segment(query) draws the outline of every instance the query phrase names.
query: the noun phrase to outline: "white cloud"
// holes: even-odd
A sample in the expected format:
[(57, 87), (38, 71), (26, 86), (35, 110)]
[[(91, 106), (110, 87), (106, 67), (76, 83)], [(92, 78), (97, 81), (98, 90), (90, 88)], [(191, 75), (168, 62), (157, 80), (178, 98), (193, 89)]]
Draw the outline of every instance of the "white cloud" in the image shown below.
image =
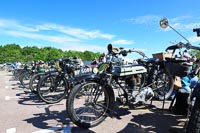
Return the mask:
[(0, 19), (0, 25), (1, 29), (9, 30), (10, 29), (19, 31), (34, 32), (39, 30), (37, 29), (36, 29), (32, 26), (25, 26), (21, 24), (21, 25), (16, 21), (14, 20)]
[(134, 43), (134, 41), (132, 40), (125, 40), (122, 39), (114, 41), (110, 44), (114, 44), (125, 45), (129, 45)]
[(59, 32), (65, 35), (72, 36), (81, 39), (91, 39), (95, 38), (112, 39), (114, 36), (115, 38), (115, 35), (102, 33), (100, 30), (94, 30), (88, 31), (83, 29), (71, 27), (59, 25), (57, 24), (48, 23), (46, 24), (26, 26), (23, 24), (21, 24), (13, 20), (10, 20), (0, 19), (0, 25), (1, 29), (8, 30), (13, 30), (27, 32), (37, 32), (46, 31), (48, 30), (50, 32)]
[(184, 16), (180, 16), (173, 18), (169, 19), (170, 22), (181, 22), (187, 20), (192, 20), (193, 18), (194, 17), (190, 15), (186, 15)]
[(190, 43), (194, 44), (192, 43), (200, 43), (200, 37), (194, 36), (191, 37), (187, 39), (191, 42)]
[(58, 47), (63, 45), (63, 44), (69, 48), (71, 47), (72, 48), (84, 50), (96, 50), (96, 51), (105, 49), (101, 47), (89, 44), (89, 42), (93, 40), (94, 42), (94, 39), (98, 41), (98, 39), (104, 39), (104, 41), (113, 39), (116, 36), (111, 34), (105, 33), (101, 33), (103, 32), (97, 29), (89, 30), (88, 30), (72, 27), (60, 25), (59, 24), (47, 23), (36, 25), (31, 24), (26, 24), (16, 21), (17, 20), (0, 19), (0, 34), (19, 38), (36, 40), (37, 42), (42, 41), (44, 42), (45, 40), (47, 45), (49, 41), (51, 43), (56, 43), (57, 48)]
[(47, 41), (57, 43), (72, 42), (81, 42), (81, 40), (73, 38), (71, 38), (66, 36), (60, 37), (62, 36), (53, 36), (47, 35), (37, 34), (24, 32), (18, 31), (4, 31), (4, 35), (5, 34), (17, 37), (24, 37), (32, 39), (38, 39)]
[(114, 37), (116, 36), (114, 35), (108, 34), (102, 33), (100, 33), (102, 32), (98, 30), (94, 30), (88, 31), (83, 29), (71, 27), (65, 26), (54, 24), (47, 23), (49, 24), (38, 25), (37, 28), (39, 30), (55, 30), (55, 31), (70, 35), (71, 36), (72, 36), (83, 39), (97, 38), (112, 39)]
[(171, 24), (172, 27), (179, 30), (191, 30), (191, 32), (193, 28), (200, 27), (200, 22), (196, 22), (198, 23), (186, 23), (188, 24), (177, 23)]
[[(186, 15), (184, 16), (180, 16), (173, 18), (168, 18), (169, 22), (170, 25), (174, 28), (178, 30), (191, 30), (196, 27), (200, 27), (200, 25), (199, 18), (196, 18), (190, 15)], [(164, 17), (157, 15), (146, 15), (137, 17), (133, 18), (125, 19), (122, 21), (132, 22), (130, 23), (137, 24), (158, 24), (159, 21), (163, 18), (164, 18)], [(168, 31), (172, 29), (168, 28), (165, 30)]]
[(102, 51), (103, 52), (107, 52), (107, 47), (95, 44), (86, 44), (74, 43), (70, 44), (70, 45), (66, 43), (67, 44), (62, 44), (62, 49), (67, 50), (72, 50), (83, 51), (81, 52), (88, 50), (86, 51), (90, 50), (89, 51), (97, 52)]
[(162, 17), (157, 15), (144, 15), (146, 16), (141, 16), (133, 18), (124, 19), (123, 21), (132, 22), (130, 23), (139, 24), (149, 24), (156, 23), (157, 24)]

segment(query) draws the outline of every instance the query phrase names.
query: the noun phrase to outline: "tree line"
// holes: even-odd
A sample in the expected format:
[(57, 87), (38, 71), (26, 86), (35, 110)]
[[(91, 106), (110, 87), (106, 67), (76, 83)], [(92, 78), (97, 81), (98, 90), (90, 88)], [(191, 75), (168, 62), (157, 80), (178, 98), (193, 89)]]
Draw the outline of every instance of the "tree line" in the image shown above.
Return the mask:
[(3, 46), (1, 44), (0, 49), (0, 63), (11, 63), (15, 61), (25, 62), (42, 60), (46, 62), (46, 61), (50, 61), (58, 59), (65, 57), (67, 58), (71, 57), (75, 57), (75, 56), (80, 58), (84, 61), (87, 60), (91, 60), (95, 58), (100, 58), (98, 57), (102, 54), (99, 52), (97, 52), (95, 53), (87, 50), (83, 52), (79, 51), (71, 50), (67, 51), (63, 51), (63, 50), (51, 47), (47, 47), (39, 48), (35, 46), (27, 46), (22, 48), (20, 45), (14, 43), (12, 44), (7, 44)]
[[(22, 48), (20, 45), (14, 43), (12, 44), (7, 44), (3, 46), (1, 44), (0, 49), (0, 63), (11, 63), (15, 61), (25, 62), (42, 60), (46, 62), (46, 61), (50, 61), (58, 59), (65, 57), (69, 58), (70, 57), (76, 57), (74, 56), (81, 58), (83, 61), (88, 60), (92, 60), (95, 58), (99, 58), (101, 54), (100, 52), (93, 53), (95, 52), (87, 51), (87, 50), (83, 52), (79, 51), (72, 50), (64, 51), (63, 50), (52, 47), (47, 47), (39, 48), (35, 46), (27, 46)], [(191, 50), (190, 53), (197, 56), (197, 59), (200, 59), (200, 52), (195, 50)]]

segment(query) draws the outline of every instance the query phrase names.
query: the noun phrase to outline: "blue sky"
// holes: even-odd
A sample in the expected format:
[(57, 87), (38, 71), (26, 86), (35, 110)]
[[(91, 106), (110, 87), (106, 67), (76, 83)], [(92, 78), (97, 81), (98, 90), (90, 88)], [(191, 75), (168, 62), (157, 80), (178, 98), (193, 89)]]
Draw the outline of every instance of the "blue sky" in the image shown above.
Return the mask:
[(153, 53), (163, 52), (167, 46), (171, 45), (171, 42), (185, 41), (177, 34), (169, 29), (161, 29), (159, 26), (159, 20), (163, 17), (167, 17), (174, 28), (179, 31), (194, 45), (200, 44), (200, 38), (196, 38), (196, 33), (191, 32), (193, 28), (200, 27), (200, 7), (199, 9), (200, 1), (198, 0), (167, 0), (169, 1), (153, 0), (150, 1), (146, 0), (0, 0), (0, 45), (4, 45), (10, 43), (16, 43), (23, 47), (26, 46), (33, 46), (42, 47), (49, 46), (65, 50), (72, 50), (83, 51), (87, 50), (95, 52), (106, 52), (107, 44), (111, 43), (116, 47), (133, 48), (143, 50), (150, 58)]

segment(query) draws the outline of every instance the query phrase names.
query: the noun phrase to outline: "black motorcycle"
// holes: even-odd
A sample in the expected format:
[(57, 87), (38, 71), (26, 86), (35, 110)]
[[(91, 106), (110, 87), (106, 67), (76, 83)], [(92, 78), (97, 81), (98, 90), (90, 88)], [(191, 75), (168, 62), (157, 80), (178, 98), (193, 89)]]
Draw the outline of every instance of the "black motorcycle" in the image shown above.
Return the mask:
[[(189, 109), (188, 116), (189, 120), (187, 124), (186, 125), (186, 133), (199, 133), (200, 131), (200, 85), (198, 82), (196, 86), (193, 90), (189, 96), (189, 101), (190, 99), (189, 106), (190, 107)], [(175, 50), (183, 48), (186, 48), (187, 50), (191, 49), (196, 50), (200, 50), (200, 47), (194, 46), (192, 46), (190, 42), (183, 36), (177, 31), (172, 27), (169, 25), (168, 20), (167, 18), (163, 18), (160, 22), (160, 26), (163, 28), (169, 27), (172, 29), (181, 36), (188, 42), (186, 43), (179, 42), (177, 45), (174, 45), (167, 48), (175, 52)], [(184, 64), (184, 60), (183, 62), (179, 60), (180, 61), (173, 60), (175, 61), (170, 64), (168, 64), (168, 71), (172, 74), (170, 75), (179, 76), (185, 76), (189, 74), (190, 72), (190, 71), (187, 65), (184, 65)], [(198, 29), (193, 29), (193, 32), (197, 32), (197, 35), (199, 38), (200, 34), (200, 28), (196, 28)], [(185, 62), (185, 63), (189, 63), (187, 62)], [(195, 102), (194, 103), (194, 104), (191, 103)], [(196, 71), (195, 73), (197, 73)], [(178, 69), (175, 69), (176, 68)]]

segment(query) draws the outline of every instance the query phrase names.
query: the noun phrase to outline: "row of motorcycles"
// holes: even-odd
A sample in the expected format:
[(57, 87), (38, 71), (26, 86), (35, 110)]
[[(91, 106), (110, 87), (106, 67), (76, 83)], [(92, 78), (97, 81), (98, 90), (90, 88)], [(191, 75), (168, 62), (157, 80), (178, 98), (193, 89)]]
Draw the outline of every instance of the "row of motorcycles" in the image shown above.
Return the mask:
[[(165, 28), (170, 27), (187, 41), (187, 43), (180, 42), (174, 45), (167, 47), (166, 51), (172, 51), (172, 56), (161, 60), (158, 58), (149, 58), (140, 50), (133, 49), (115, 48), (112, 44), (108, 44), (107, 49), (108, 50), (106, 62), (100, 64), (96, 66), (87, 66), (87, 68), (77, 67), (77, 64), (68, 59), (61, 61), (61, 71), (42, 73), (32, 77), (29, 84), (32, 92), (36, 93), (45, 103), (52, 104), (58, 102), (65, 98), (66, 98), (66, 108), (67, 114), (73, 123), (80, 127), (87, 128), (97, 126), (113, 113), (115, 113), (115, 106), (116, 100), (123, 105), (128, 103), (137, 104), (145, 104), (153, 98), (160, 100), (168, 99), (171, 96), (174, 89), (174, 80), (175, 76), (183, 77), (188, 75), (191, 71), (191, 65), (189, 65), (188, 60), (183, 57), (184, 53), (191, 49), (196, 50), (200, 50), (200, 47), (192, 46), (190, 42), (171, 26), (169, 24), (167, 18), (163, 18), (160, 22), (160, 27)], [(196, 99), (191, 111), (186, 129), (188, 133), (195, 132), (200, 132), (200, 91), (196, 95)], [(121, 56), (125, 57), (129, 54), (135, 52), (142, 56), (137, 60), (137, 64), (127, 64), (119, 57)], [(90, 68), (89, 72), (81, 73), (86, 69)], [(80, 74), (75, 74), (73, 73), (79, 69)], [(174, 55), (178, 49), (180, 55)], [(193, 31), (199, 34), (197, 28)], [(35, 86), (32, 86), (37, 78), (37, 81)]]

